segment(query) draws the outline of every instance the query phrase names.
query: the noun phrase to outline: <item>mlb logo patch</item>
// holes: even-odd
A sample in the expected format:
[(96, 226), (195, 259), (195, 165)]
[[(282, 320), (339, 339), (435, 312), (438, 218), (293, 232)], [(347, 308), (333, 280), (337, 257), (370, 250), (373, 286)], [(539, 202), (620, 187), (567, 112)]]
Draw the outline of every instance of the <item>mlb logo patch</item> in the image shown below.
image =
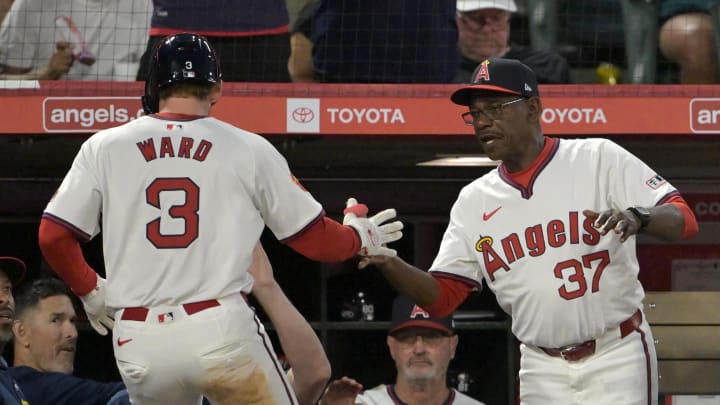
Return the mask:
[(646, 181), (645, 184), (649, 186), (649, 187), (653, 189), (657, 189), (658, 188), (666, 183), (666, 180), (660, 176), (656, 175)]
[(166, 312), (168, 313), (163, 313), (158, 315), (158, 322), (161, 323), (169, 322), (174, 320), (174, 316), (172, 312)]
[(175, 124), (170, 123), (166, 124), (166, 130), (169, 131), (175, 131), (182, 130), (182, 128), (183, 128), (181, 124)]

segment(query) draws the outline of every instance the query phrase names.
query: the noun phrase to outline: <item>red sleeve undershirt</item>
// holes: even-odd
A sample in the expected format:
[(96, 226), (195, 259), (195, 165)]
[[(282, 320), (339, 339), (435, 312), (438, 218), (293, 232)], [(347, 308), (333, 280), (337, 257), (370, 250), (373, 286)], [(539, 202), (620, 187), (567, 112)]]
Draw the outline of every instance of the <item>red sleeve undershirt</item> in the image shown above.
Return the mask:
[(332, 262), (343, 261), (352, 258), (359, 252), (361, 247), (359, 237), (356, 231), (352, 227), (343, 225), (334, 220), (323, 216), (322, 219), (311, 226), (286, 243), (286, 244), (299, 253), (312, 260), (324, 262)]
[[(49, 265), (68, 286), (79, 296), (85, 295), (95, 287), (97, 282), (97, 273), (88, 265), (83, 256), (80, 244), (75, 235), (64, 227), (44, 217), (41, 221), (38, 236), (40, 249)], [(342, 261), (354, 257), (360, 249), (360, 242), (359, 237), (352, 227), (344, 226), (328, 217), (324, 217), (309, 228), (287, 243), (293, 249), (310, 259), (318, 261)]]
[(675, 195), (668, 199), (665, 203), (671, 204), (677, 207), (681, 212), (684, 218), (684, 226), (682, 238), (685, 239), (689, 239), (695, 236), (699, 232), (699, 227), (695, 216), (691, 209), (686, 202), (683, 197), (679, 195)]
[(424, 308), (432, 317), (445, 317), (452, 313), (457, 307), (461, 305), (472, 291), (473, 287), (457, 280), (444, 278), (434, 278), (438, 287), (438, 295), (435, 301), (430, 305)]
[(71, 232), (62, 226), (43, 217), (40, 224), (38, 237), (40, 249), (45, 259), (50, 266), (67, 285), (79, 296), (87, 295), (97, 285), (97, 273), (88, 265), (83, 256), (79, 241)]

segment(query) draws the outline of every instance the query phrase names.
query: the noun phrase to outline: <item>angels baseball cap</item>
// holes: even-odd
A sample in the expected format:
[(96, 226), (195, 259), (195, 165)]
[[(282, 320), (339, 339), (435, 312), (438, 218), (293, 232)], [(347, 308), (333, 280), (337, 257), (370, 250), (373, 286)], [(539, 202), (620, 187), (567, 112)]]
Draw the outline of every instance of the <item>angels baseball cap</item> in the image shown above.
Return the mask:
[(482, 9), (498, 9), (513, 12), (517, 12), (517, 7), (514, 0), (457, 0), (456, 6), (458, 11), (463, 12), (467, 12)]
[(528, 98), (535, 96), (539, 96), (538, 85), (535, 73), (529, 67), (517, 60), (512, 59), (494, 58), (490, 58), (481, 62), (476, 68), (471, 77), (470, 83), (452, 93), (451, 100), (456, 104), (466, 106), (470, 104), (470, 97), (472, 94), (483, 93), (491, 94), (504, 93), (516, 95)]
[(405, 296), (398, 296), (393, 302), (391, 326), (388, 334), (392, 335), (399, 330), (410, 327), (421, 327), (439, 330), (448, 333), (453, 333), (453, 321), (451, 317), (439, 318), (432, 317), (428, 312), (421, 308)]
[(4, 272), (10, 280), (13, 286), (13, 287), (17, 286), (24, 277), (26, 272), (26, 266), (24, 262), (18, 258), (6, 256), (0, 256), (0, 270)]

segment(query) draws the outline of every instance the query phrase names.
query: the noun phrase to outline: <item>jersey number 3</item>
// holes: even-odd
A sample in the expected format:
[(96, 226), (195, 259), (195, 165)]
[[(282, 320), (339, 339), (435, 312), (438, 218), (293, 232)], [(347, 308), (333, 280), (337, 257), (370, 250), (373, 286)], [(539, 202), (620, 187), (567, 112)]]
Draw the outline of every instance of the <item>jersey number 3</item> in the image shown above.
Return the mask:
[(160, 230), (161, 217), (158, 217), (146, 224), (146, 234), (149, 241), (158, 249), (186, 248), (198, 237), (199, 231), (198, 227), (199, 223), (198, 211), (199, 207), (199, 188), (190, 178), (156, 178), (146, 189), (146, 199), (147, 203), (158, 209), (162, 209), (160, 202), (161, 193), (167, 191), (180, 191), (185, 193), (185, 202), (180, 205), (173, 205), (168, 208), (168, 215), (173, 218), (182, 219), (184, 223), (184, 232), (177, 234), (162, 234)]
[(609, 263), (609, 254), (607, 250), (600, 251), (581, 256), (582, 262), (575, 259), (568, 260), (557, 263), (554, 270), (555, 277), (564, 280), (564, 285), (558, 289), (560, 296), (567, 300), (571, 300), (583, 296), (586, 292), (588, 287), (585, 275), (584, 269), (594, 269), (594, 273), (592, 279), (591, 292), (597, 292), (599, 289), (600, 279), (604, 270)]

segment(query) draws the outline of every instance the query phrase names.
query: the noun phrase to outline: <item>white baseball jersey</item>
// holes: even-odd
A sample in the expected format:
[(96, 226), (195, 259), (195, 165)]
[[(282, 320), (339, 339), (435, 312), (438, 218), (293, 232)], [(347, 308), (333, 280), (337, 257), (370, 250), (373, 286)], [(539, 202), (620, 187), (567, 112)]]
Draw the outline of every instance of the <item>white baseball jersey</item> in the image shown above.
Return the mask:
[(237, 128), (211, 117), (188, 117), (171, 120), (156, 115), (143, 117), (122, 126), (98, 132), (83, 144), (64, 180), (44, 212), (85, 239), (90, 239), (103, 230), (103, 248), (107, 281), (107, 305), (112, 308), (169, 305), (213, 299), (251, 289), (252, 280), (247, 270), (251, 262), (251, 254), (266, 224), (280, 241), (293, 236), (322, 216), (322, 207), (293, 177), (284, 158), (269, 142), (260, 136)]
[(83, 0), (15, 0), (0, 29), (0, 64), (23, 68), (35, 68), (44, 66), (48, 63), (56, 48), (56, 41), (66, 41), (74, 45), (74, 52), (78, 53), (85, 48), (95, 59), (95, 64), (85, 65), (76, 60), (65, 78), (72, 80), (135, 80), (140, 58), (146, 49), (152, 6), (150, 0), (99, 0), (95, 1)]
[(458, 279), (479, 288), (482, 278), (495, 294), (499, 304), (512, 318), (512, 331), (521, 342), (543, 347), (560, 347), (593, 339), (630, 317), (641, 305), (644, 293), (637, 276), (639, 268), (636, 256), (636, 239), (633, 235), (623, 244), (613, 231), (602, 237), (581, 211), (588, 209), (599, 212), (612, 208), (623, 210), (631, 206), (653, 206), (678, 193), (673, 187), (639, 159), (609, 140), (599, 139), (572, 140), (547, 138), (546, 146), (538, 166), (527, 189), (514, 182), (501, 166), (464, 187), (451, 211), (450, 221), (431, 269), (435, 276)]
[[(397, 396), (395, 392), (394, 385), (386, 385), (382, 384), (365, 391), (357, 396), (355, 400), (356, 404), (371, 405), (400, 405), (405, 404)], [(450, 394), (447, 400), (440, 405), (483, 405), (485, 404), (472, 398), (454, 389), (450, 389)]]

